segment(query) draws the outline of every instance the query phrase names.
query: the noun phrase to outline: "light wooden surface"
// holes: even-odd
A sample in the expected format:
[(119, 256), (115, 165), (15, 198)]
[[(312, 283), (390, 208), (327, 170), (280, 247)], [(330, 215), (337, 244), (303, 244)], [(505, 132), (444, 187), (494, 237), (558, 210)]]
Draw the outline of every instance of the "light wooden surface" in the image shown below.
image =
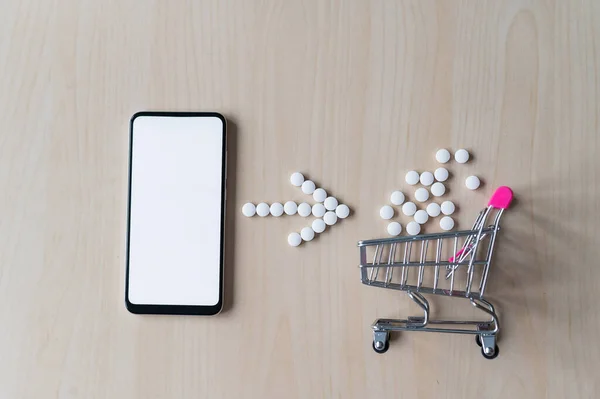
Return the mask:
[[(591, 0), (505, 1), (130, 1), (0, 1), (0, 16), (0, 398), (351, 398), (398, 397), (448, 398), (597, 397), (600, 317), (596, 297), (600, 289), (599, 238), (600, 3)], [(219, 110), (232, 121), (226, 298), (227, 310), (215, 318), (133, 316), (123, 304), (128, 134), (128, 119), (135, 111), (142, 110)], [(385, 235), (385, 223), (376, 216), (392, 189), (406, 189), (402, 177), (409, 168), (432, 169), (437, 147), (471, 148), (476, 160), (462, 167), (451, 165), (454, 176), (449, 197), (460, 203), (459, 227), (466, 228), (495, 185), (512, 185), (519, 199), (506, 217), (488, 292), (502, 314), (501, 354), (495, 361), (485, 361), (469, 336), (406, 333), (398, 336), (384, 357), (372, 352), (369, 325), (376, 316), (397, 317), (414, 311), (403, 294), (360, 285), (356, 241)], [(308, 245), (294, 249), (286, 245), (286, 234), (308, 224), (300, 218), (244, 219), (239, 210), (244, 201), (304, 199), (288, 182), (290, 171), (301, 170), (350, 205), (355, 214)], [(478, 173), (486, 183), (478, 193), (467, 193), (461, 182), (468, 173)], [(453, 316), (462, 312), (436, 297), (431, 302)]]

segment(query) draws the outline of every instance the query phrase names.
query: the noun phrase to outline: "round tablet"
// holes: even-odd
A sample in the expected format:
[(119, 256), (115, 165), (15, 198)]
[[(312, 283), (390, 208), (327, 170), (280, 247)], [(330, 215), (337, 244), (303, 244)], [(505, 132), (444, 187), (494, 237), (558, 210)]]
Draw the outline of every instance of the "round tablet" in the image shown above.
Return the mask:
[(316, 217), (323, 217), (326, 212), (326, 209), (324, 205), (320, 203), (319, 203), (312, 205), (312, 214)]
[(431, 203), (427, 205), (426, 210), (427, 214), (431, 217), (438, 217), (441, 212), (441, 206), (436, 203)]
[(391, 219), (394, 215), (394, 211), (392, 207), (388, 205), (384, 205), (380, 210), (380, 217), (383, 219), (387, 220)]
[(405, 198), (404, 194), (400, 191), (395, 191), (391, 194), (390, 199), (391, 203), (394, 205), (401, 205), (404, 203), (405, 199)]
[(402, 227), (400, 223), (396, 222), (392, 222), (388, 224), (387, 229), (389, 235), (394, 236), (398, 236), (402, 231)]
[(303, 217), (308, 217), (311, 213), (312, 209), (310, 205), (307, 203), (302, 203), (298, 205), (298, 209), (297, 210), (298, 214)]
[(259, 203), (256, 207), (256, 213), (261, 217), (265, 217), (270, 214), (270, 209), (269, 205), (263, 202), (264, 203)]
[(325, 230), (326, 226), (326, 225), (323, 219), (315, 219), (312, 223), (312, 227), (313, 231), (317, 233), (321, 233)]
[(273, 203), (270, 207), (270, 212), (272, 216), (277, 217), (281, 216), (283, 214), (284, 210), (284, 208), (282, 204), (277, 202), (275, 203)]
[(440, 221), (440, 228), (445, 231), (449, 231), (453, 229), (454, 225), (454, 220), (449, 216), (444, 216)]
[(254, 204), (250, 203), (247, 203), (243, 205), (242, 210), (243, 215), (247, 217), (251, 217), (255, 215), (256, 213), (256, 207)]
[(436, 160), (440, 163), (444, 164), (448, 162), (449, 161), (451, 157), (450, 152), (446, 149), (439, 149), (436, 153)]
[(428, 200), (429, 198), (429, 192), (427, 189), (423, 188), (418, 188), (415, 192), (414, 196), (416, 200), (420, 202), (424, 202)]
[(414, 221), (410, 221), (406, 226), (406, 230), (409, 235), (416, 235), (420, 233), (421, 228), (420, 224)]
[(326, 224), (330, 226), (334, 225), (337, 221), (337, 217), (336, 213), (332, 211), (327, 211), (323, 218), (323, 219)]
[(471, 190), (476, 190), (480, 185), (480, 179), (476, 176), (470, 176), (466, 178), (465, 183), (466, 187)]
[(289, 216), (296, 214), (298, 209), (298, 205), (293, 201), (287, 201), (284, 205), (284, 213), (285, 211), (286, 215), (291, 215)]
[(324, 202), (324, 205), (327, 210), (333, 211), (337, 208), (338, 204), (337, 198), (329, 196), (331, 197), (327, 197)]
[(406, 183), (407, 183), (410, 185), (414, 185), (418, 183), (420, 177), (418, 172), (414, 171), (410, 171), (406, 174), (405, 179)]
[(296, 247), (300, 245), (302, 241), (301, 235), (297, 233), (293, 232), (295, 233), (290, 233), (288, 236), (288, 244), (291, 246)]
[(336, 214), (338, 218), (343, 219), (344, 219), (349, 216), (350, 211), (348, 206), (344, 204), (339, 204), (341, 205), (338, 205), (335, 211)]
[(444, 184), (440, 182), (435, 182), (431, 187), (431, 192), (434, 196), (439, 197), (444, 195), (445, 193), (445, 188)]
[(417, 209), (416, 205), (412, 202), (405, 202), (402, 207), (402, 211), (406, 216), (410, 216), (414, 215)]
[(302, 183), (301, 188), (303, 193), (308, 195), (313, 194), (313, 193), (315, 190), (315, 183), (310, 180), (307, 180)]
[(453, 202), (451, 201), (444, 201), (441, 205), (441, 212), (445, 215), (452, 215), (455, 211), (455, 206)]
[(314, 238), (315, 234), (314, 230), (310, 227), (304, 227), (301, 231), (300, 235), (302, 239), (303, 240), (307, 242), (312, 240)]
[(434, 172), (434, 176), (437, 181), (442, 182), (446, 181), (448, 179), (449, 175), (449, 173), (447, 169), (443, 167), (439, 167), (441, 168), (437, 168)]
[(302, 186), (303, 183), (305, 179), (303, 175), (301, 173), (297, 172), (296, 172), (292, 174), (290, 178), (290, 181), (292, 185), (298, 187)]
[(463, 149), (460, 149), (456, 151), (454, 156), (456, 161), (459, 163), (463, 164), (467, 162), (468, 161), (470, 156), (467, 150)]
[(434, 175), (430, 172), (423, 172), (420, 176), (420, 181), (422, 185), (426, 186), (430, 186), (434, 181)]
[(313, 198), (316, 202), (324, 202), (327, 197), (327, 194), (325, 190), (321, 188), (319, 188), (315, 190), (314, 189)]
[(414, 219), (417, 223), (421, 224), (425, 224), (428, 220), (429, 217), (426, 211), (424, 210), (418, 210), (414, 215)]

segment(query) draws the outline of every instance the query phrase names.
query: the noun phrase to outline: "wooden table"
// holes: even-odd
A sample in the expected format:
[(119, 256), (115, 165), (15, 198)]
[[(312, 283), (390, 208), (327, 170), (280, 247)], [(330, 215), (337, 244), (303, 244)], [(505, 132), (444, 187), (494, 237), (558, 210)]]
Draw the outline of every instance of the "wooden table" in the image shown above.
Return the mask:
[[(597, 397), (599, 388), (597, 364), (600, 352), (595, 333), (600, 326), (596, 295), (600, 290), (599, 206), (600, 3), (576, 0), (436, 1), (69, 1), (65, 2), (4, 0), (0, 17), (0, 210), (0, 398), (350, 398), (401, 397), (446, 398)], [(123, 305), (128, 136), (128, 119), (135, 111), (144, 110), (215, 110), (224, 113), (231, 122), (226, 310), (217, 317), (143, 317), (129, 314)], [(459, 203), (458, 228), (466, 228), (496, 185), (511, 185), (518, 199), (505, 218), (488, 290), (501, 315), (500, 356), (491, 362), (483, 359), (470, 336), (407, 333), (398, 335), (385, 356), (373, 353), (369, 325), (377, 317), (396, 317), (416, 311), (403, 293), (360, 285), (356, 240), (387, 235), (378, 211), (395, 188), (413, 194), (402, 180), (407, 169), (430, 170), (436, 166), (433, 155), (438, 147), (470, 149), (475, 160), (463, 166), (449, 164), (453, 174), (448, 197)], [(287, 179), (298, 169), (351, 206), (352, 216), (304, 247), (290, 248), (285, 236), (309, 224), (300, 217), (245, 219), (239, 209), (246, 201), (306, 199)], [(464, 177), (475, 172), (485, 183), (475, 194), (464, 189)], [(462, 308), (447, 307), (444, 298), (433, 298), (434, 313), (461, 314)]]

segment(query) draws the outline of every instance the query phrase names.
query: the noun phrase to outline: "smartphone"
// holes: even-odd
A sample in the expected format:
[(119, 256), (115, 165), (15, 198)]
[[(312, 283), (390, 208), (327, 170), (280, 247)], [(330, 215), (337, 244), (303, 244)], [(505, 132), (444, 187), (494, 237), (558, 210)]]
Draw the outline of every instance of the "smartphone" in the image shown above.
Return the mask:
[(215, 315), (221, 310), (223, 300), (224, 234), (226, 190), (226, 120), (221, 114), (198, 112), (139, 112), (132, 117), (130, 123), (129, 183), (125, 303), (131, 313), (144, 314)]

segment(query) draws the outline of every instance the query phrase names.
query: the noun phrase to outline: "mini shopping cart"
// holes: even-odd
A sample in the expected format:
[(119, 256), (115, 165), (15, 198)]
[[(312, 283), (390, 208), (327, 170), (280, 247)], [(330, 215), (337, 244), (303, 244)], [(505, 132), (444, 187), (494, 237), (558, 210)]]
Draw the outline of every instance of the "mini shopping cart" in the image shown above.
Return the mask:
[[(402, 331), (421, 331), (463, 334), (473, 334), (485, 358), (492, 359), (498, 355), (497, 336), (500, 327), (498, 317), (494, 307), (484, 296), (496, 237), (499, 230), (499, 222), (504, 210), (508, 208), (513, 196), (512, 190), (507, 187), (500, 187), (495, 191), (486, 208), (481, 210), (471, 230), (393, 238), (359, 241), (361, 280), (366, 285), (403, 291), (413, 300), (424, 313), (423, 316), (400, 319), (378, 319), (372, 324), (373, 334), (373, 348), (378, 354), (388, 351), (391, 332)], [(430, 320), (431, 306), (423, 294), (428, 294), (467, 299), (477, 309), (492, 319), (480, 321), (445, 320)], [(494, 221), (488, 226), (488, 219)]]

